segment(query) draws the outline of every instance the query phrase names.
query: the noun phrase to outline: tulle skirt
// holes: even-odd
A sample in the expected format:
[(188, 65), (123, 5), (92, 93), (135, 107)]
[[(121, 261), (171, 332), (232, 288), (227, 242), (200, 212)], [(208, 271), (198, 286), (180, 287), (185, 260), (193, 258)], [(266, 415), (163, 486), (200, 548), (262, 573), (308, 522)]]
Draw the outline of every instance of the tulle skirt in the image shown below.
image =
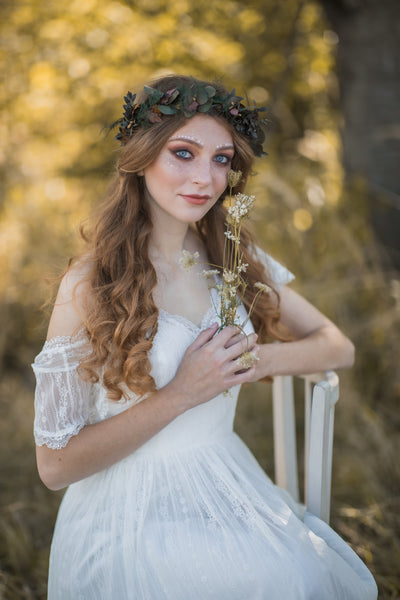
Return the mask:
[(213, 442), (183, 449), (177, 452), (146, 452), (145, 447), (110, 468), (68, 487), (60, 508), (51, 549), (48, 600), (312, 600), (374, 600), (377, 596), (376, 585), (368, 569), (344, 541), (326, 524), (308, 513), (303, 514), (287, 495), (270, 481), (246, 446), (233, 432)]

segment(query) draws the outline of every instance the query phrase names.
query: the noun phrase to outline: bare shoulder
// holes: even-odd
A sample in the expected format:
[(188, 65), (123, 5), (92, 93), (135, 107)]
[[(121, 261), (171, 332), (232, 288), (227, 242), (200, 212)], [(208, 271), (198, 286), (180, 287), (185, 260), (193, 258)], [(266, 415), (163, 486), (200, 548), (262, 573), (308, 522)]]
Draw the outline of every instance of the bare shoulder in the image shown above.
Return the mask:
[(87, 313), (91, 289), (87, 278), (90, 267), (90, 262), (83, 260), (72, 265), (62, 278), (54, 306), (48, 329), (47, 339), (57, 336), (71, 336), (77, 333), (83, 326)]

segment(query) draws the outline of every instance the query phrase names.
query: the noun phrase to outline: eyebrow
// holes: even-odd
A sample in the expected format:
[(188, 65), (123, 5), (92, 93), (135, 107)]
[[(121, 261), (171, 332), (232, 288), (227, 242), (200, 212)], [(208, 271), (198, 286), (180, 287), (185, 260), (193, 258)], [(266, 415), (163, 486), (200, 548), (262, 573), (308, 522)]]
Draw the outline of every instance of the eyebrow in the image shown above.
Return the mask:
[[(180, 137), (176, 137), (170, 138), (169, 142), (176, 141), (180, 141), (192, 143), (194, 145), (202, 148), (204, 147), (202, 143), (194, 138), (192, 138), (188, 136), (184, 136)], [(226, 145), (220, 145), (216, 147), (216, 150), (233, 149), (234, 151), (234, 147), (231, 143)]]

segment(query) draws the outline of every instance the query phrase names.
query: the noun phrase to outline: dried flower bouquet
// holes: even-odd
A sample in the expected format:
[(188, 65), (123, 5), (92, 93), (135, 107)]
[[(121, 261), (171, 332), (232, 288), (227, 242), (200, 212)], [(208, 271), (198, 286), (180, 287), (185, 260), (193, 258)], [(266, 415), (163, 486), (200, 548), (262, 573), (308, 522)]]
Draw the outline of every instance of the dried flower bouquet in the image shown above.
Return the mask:
[[(203, 270), (202, 275), (208, 280), (209, 288), (216, 288), (220, 299), (219, 306), (214, 308), (220, 319), (219, 331), (229, 325), (236, 325), (244, 335), (244, 327), (250, 317), (259, 298), (262, 293), (268, 293), (272, 290), (267, 284), (260, 282), (256, 283), (257, 292), (249, 309), (247, 318), (241, 324), (238, 315), (238, 309), (242, 302), (247, 285), (244, 275), (248, 265), (243, 262), (243, 255), (240, 248), (240, 240), (242, 224), (248, 217), (255, 200), (254, 196), (241, 193), (232, 195), (233, 188), (240, 182), (242, 172), (228, 171), (229, 203), (226, 225), (223, 266), (209, 264), (210, 269)], [(196, 252), (192, 254), (184, 249), (179, 261), (182, 268), (190, 269), (198, 262), (199, 254)], [(250, 368), (257, 358), (253, 352), (249, 352), (247, 347), (240, 359), (240, 363), (243, 368)]]

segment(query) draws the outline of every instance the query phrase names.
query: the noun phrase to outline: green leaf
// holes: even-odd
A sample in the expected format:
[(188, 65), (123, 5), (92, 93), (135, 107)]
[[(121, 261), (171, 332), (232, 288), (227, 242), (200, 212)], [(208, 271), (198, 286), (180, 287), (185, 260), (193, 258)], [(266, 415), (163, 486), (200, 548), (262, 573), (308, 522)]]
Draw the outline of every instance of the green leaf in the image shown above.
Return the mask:
[(204, 89), (210, 99), (211, 98), (216, 94), (216, 89), (212, 86), (207, 85)]
[(168, 115), (172, 115), (176, 114), (177, 111), (176, 108), (166, 105), (158, 105), (157, 107), (159, 111), (163, 114)]
[(146, 93), (151, 99), (153, 103), (157, 102), (161, 99), (164, 94), (164, 93), (149, 86), (144, 85), (144, 90)]
[(198, 109), (196, 110), (200, 113), (204, 113), (208, 112), (211, 106), (211, 102), (210, 101), (204, 104), (199, 105)]
[(196, 99), (199, 105), (202, 105), (209, 101), (209, 97), (205, 89), (201, 88), (200, 87), (196, 95)]

